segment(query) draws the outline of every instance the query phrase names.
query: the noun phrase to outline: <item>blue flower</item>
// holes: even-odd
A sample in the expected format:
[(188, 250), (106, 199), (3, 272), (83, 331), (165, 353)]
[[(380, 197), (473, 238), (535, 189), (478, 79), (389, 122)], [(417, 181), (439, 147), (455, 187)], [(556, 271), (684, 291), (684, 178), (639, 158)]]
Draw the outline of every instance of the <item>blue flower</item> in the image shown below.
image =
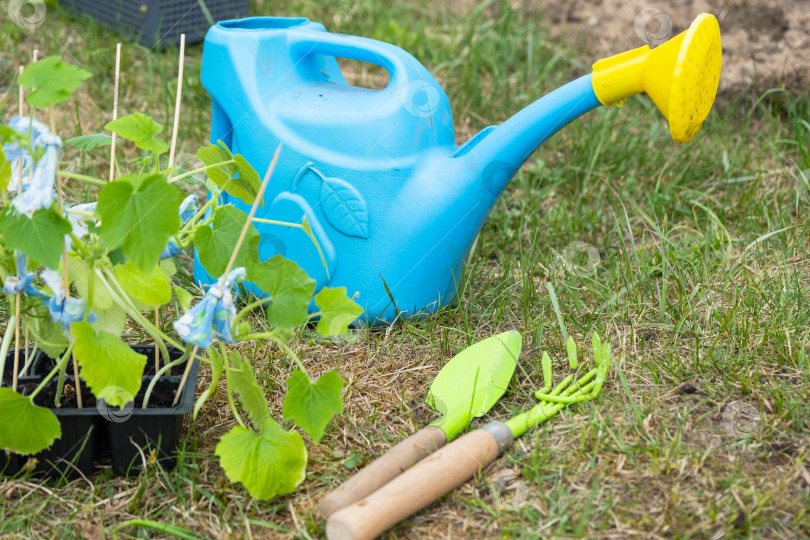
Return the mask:
[(34, 273), (27, 271), (28, 260), (26, 255), (22, 251), (17, 251), (16, 264), (17, 275), (8, 277), (4, 282), (3, 292), (7, 294), (12, 295), (25, 291), (30, 287), (34, 277)]
[(163, 249), (160, 255), (160, 260), (172, 258), (182, 253), (183, 250), (176, 244), (174, 240), (169, 240), (165, 247)]
[(18, 213), (27, 215), (29, 218), (38, 210), (51, 207), (56, 197), (54, 188), (55, 182), (56, 167), (58, 160), (58, 154), (55, 147), (50, 147), (45, 150), (45, 155), (35, 164), (33, 175), (28, 185), (23, 192), (12, 200), (11, 204)]
[[(180, 205), (179, 212), (183, 225), (197, 213), (196, 203), (198, 199), (197, 195), (192, 194), (186, 197)], [(172, 258), (178, 255), (183, 251), (178, 245), (175, 238), (171, 238), (160, 254), (160, 260)]]
[[(65, 335), (70, 336), (70, 325), (74, 322), (78, 322), (82, 321), (87, 304), (86, 300), (82, 298), (67, 298), (59, 275), (55, 270), (47, 269), (42, 272), (42, 277), (46, 284), (54, 292), (50, 296), (43, 293), (38, 294), (46, 298), (45, 303), (49, 310), (52, 319), (61, 325)], [(87, 321), (91, 323), (97, 321), (97, 316), (91, 312), (88, 317)]]
[[(97, 202), (92, 202), (71, 206), (66, 209), (66, 215), (72, 227), (72, 234), (81, 239), (88, 233), (88, 229), (84, 222), (87, 219), (93, 219), (77, 213), (71, 212), (71, 210), (94, 213), (97, 207)], [(72, 245), (72, 239), (68, 233), (65, 237), (66, 250), (70, 252)]]
[(180, 205), (179, 210), (180, 216), (183, 224), (184, 224), (196, 215), (197, 211), (196, 204), (197, 204), (198, 196), (193, 194), (188, 196), (184, 199)]
[[(30, 130), (29, 151), (18, 143), (7, 143), (2, 147), (7, 160), (11, 162), (11, 177), (8, 190), (17, 193), (20, 176), (19, 159), (23, 160), (22, 181), (23, 193), (12, 201), (12, 206), (20, 213), (31, 217), (35, 211), (51, 206), (55, 198), (54, 190), (56, 167), (61, 149), (61, 140), (58, 136), (51, 134), (46, 126), (37, 120), (19, 116), (13, 116), (7, 125), (27, 138)], [(44, 153), (35, 163), (31, 151), (38, 155), (40, 151)]]
[(227, 343), (234, 343), (231, 327), (236, 316), (236, 311), (230, 289), (236, 280), (241, 280), (245, 278), (246, 272), (244, 268), (240, 267), (234, 269), (219, 283), (212, 285), (202, 300), (183, 315), (173, 326), (183, 340), (204, 349), (210, 347), (214, 333), (218, 339)]

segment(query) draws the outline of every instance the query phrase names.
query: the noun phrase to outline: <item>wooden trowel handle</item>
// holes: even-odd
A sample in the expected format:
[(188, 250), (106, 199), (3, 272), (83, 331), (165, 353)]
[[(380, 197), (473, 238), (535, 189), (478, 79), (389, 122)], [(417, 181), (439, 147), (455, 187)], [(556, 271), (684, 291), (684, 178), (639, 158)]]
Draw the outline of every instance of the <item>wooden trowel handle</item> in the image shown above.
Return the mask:
[(410, 515), (426, 507), (439, 498), (461, 485), (494, 460), (512, 441), (511, 431), (501, 422), (493, 422), (484, 428), (472, 432), (444, 447), (362, 500), (334, 513), (327, 521), (326, 532), (329, 540), (368, 540), (374, 538)]
[(371, 494), (427, 456), (446, 444), (446, 435), (439, 427), (429, 426), (403, 440), (383, 455), (375, 460), (336, 489), (325, 496), (319, 503), (319, 513), (324, 518), (341, 509), (354, 503)]

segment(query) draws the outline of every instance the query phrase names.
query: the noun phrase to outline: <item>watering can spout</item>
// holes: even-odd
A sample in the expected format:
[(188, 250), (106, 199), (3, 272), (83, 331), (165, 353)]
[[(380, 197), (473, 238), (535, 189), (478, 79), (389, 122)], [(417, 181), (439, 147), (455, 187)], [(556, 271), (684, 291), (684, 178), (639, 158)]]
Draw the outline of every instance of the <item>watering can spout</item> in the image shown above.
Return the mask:
[(653, 49), (645, 46), (600, 60), (593, 65), (593, 72), (569, 83), (542, 97), (497, 127), (486, 128), (458, 150), (452, 157), (467, 159), (471, 169), (481, 171), (481, 182), (495, 200), (511, 177), (528, 157), (554, 133), (581, 115), (601, 105), (622, 104), (625, 99), (642, 92), (647, 93), (668, 121), (673, 139), (680, 143), (689, 142), (699, 131), (712, 106), (719, 82), (721, 55), (719, 26), (715, 17), (709, 14), (700, 14), (687, 30)]

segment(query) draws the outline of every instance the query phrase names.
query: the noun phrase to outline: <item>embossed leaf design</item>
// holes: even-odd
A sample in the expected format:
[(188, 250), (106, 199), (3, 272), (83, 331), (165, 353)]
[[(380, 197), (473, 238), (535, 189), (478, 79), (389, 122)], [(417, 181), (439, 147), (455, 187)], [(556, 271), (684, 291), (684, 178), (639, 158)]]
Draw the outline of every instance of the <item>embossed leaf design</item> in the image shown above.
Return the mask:
[(321, 196), (321, 206), (329, 222), (339, 231), (349, 236), (364, 238), (368, 238), (368, 212), (366, 202), (358, 191), (348, 183), (338, 178), (328, 177), (323, 177)]

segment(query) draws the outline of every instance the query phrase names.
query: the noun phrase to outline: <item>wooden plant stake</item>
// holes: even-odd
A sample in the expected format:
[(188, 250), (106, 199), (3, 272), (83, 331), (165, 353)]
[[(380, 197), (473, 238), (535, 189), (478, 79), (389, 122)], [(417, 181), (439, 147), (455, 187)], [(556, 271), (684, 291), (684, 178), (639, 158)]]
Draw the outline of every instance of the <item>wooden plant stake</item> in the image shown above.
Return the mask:
[[(18, 382), (20, 333), (21, 325), (20, 319), (21, 317), (21, 293), (18, 292), (15, 296), (15, 347), (13, 368), (12, 381), (12, 387), (13, 391), (17, 392)], [(22, 193), (23, 171), (23, 159), (21, 156), (18, 161), (18, 182), (17, 191), (18, 195)], [(24, 91), (22, 85), (18, 85), (19, 96), (18, 105), (18, 115), (22, 118), (24, 110)], [(18, 73), (21, 77), (25, 67), (20, 66)]]
[[(173, 166), (175, 154), (179, 121), (181, 105), (181, 101), (183, 81), (184, 54), (185, 48), (185, 34), (181, 34), (181, 38), (178, 65), (177, 87), (172, 134), (169, 158), (167, 169), (169, 169)], [(155, 373), (159, 371), (159, 362), (160, 352), (157, 340), (154, 347)], [(155, 306), (154, 315), (154, 324), (158, 329), (160, 325), (160, 315), (159, 306)]]
[[(121, 43), (117, 43), (116, 48), (116, 54), (114, 80), (113, 114), (112, 121), (116, 120), (118, 115), (118, 104), (119, 90), (120, 68)], [(109, 181), (113, 181), (115, 169), (115, 161), (116, 141), (117, 135), (113, 131), (112, 135), (111, 146), (111, 152), (109, 174)]]
[[(160, 361), (159, 363), (160, 355), (160, 351), (159, 346), (157, 341), (155, 341), (154, 348), (154, 356), (155, 370), (155, 374), (157, 374), (160, 368)], [(155, 306), (154, 313), (154, 322), (155, 326), (159, 331), (160, 325), (160, 317), (159, 306)], [(166, 358), (165, 361), (169, 361)]]
[[(25, 330), (25, 335), (24, 358), (24, 366), (28, 365), (30, 340), (29, 339), (29, 329), (27, 324)], [(36, 63), (38, 60), (38, 49), (34, 49), (32, 56), (33, 63)], [(23, 371), (22, 376), (27, 376), (27, 367)], [(17, 316), (19, 319), (20, 314), (17, 312)], [(22, 113), (19, 114), (22, 115)]]
[(177, 84), (176, 95), (172, 134), (169, 158), (168, 164), (168, 168), (172, 167), (174, 163), (179, 121), (180, 116), (183, 81), (184, 56), (185, 50), (185, 34), (181, 34), (180, 49), (179, 54)]
[[(237, 241), (225, 270), (218, 280), (218, 287), (222, 287), (225, 279), (235, 263), (240, 248), (246, 236), (248, 229), (252, 224), (252, 220), (262, 199), (279, 157), (282, 146), (280, 143), (275, 152), (264, 178), (255, 200), (251, 208), (244, 226)], [(199, 347), (195, 345), (192, 350), (190, 357), (188, 361), (172, 406), (176, 406), (178, 402), (189, 373), (192, 361)]]
[[(65, 293), (65, 303), (70, 297), (68, 263), (66, 246), (63, 241), (62, 251), (63, 273), (63, 286)], [(74, 354), (71, 354), (75, 383), (75, 387), (77, 399), (77, 407), (81, 410), (83, 407), (81, 392), (81, 385), (79, 377), (79, 370)], [(60, 178), (57, 176), (55, 180), (57, 195), (58, 205), (60, 213), (64, 214), (64, 200)], [(51, 122), (53, 122), (53, 116), (50, 114)]]

